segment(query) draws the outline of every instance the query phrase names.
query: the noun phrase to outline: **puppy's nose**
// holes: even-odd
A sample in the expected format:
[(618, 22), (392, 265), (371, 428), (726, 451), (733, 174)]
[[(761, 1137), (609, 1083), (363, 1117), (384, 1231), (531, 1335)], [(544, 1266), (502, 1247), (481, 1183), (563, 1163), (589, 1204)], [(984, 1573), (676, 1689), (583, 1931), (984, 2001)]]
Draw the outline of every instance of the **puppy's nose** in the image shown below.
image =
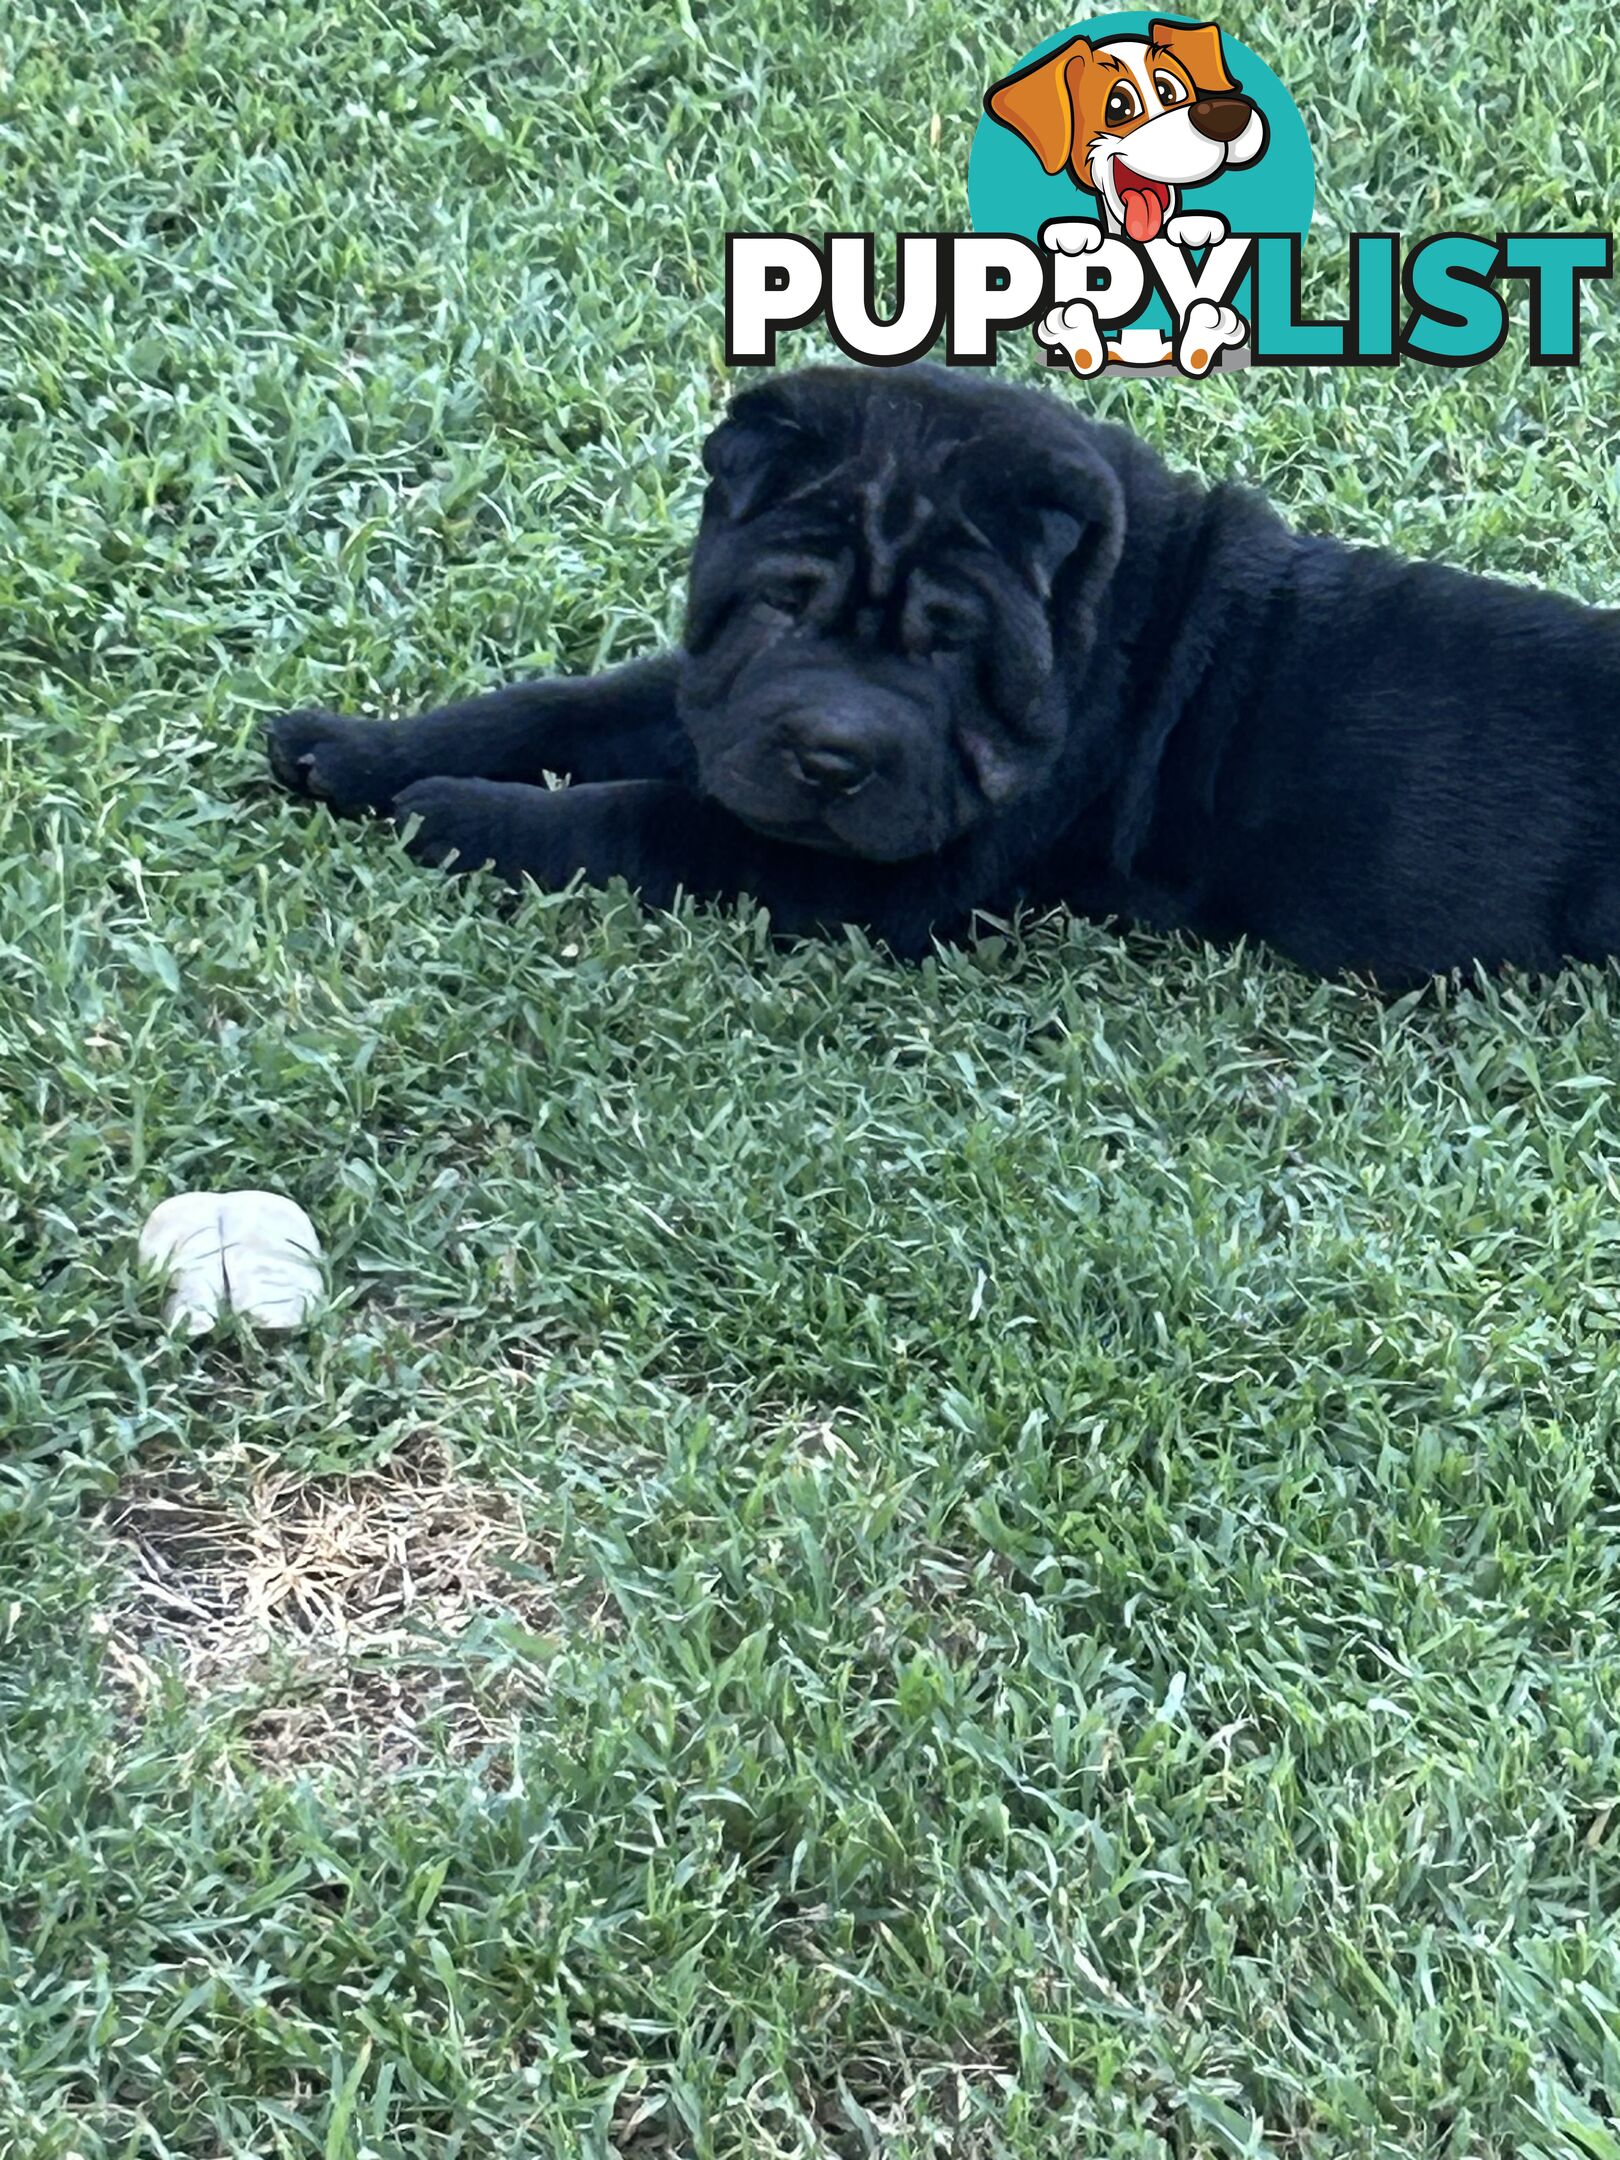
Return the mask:
[(1249, 101), (1241, 97), (1222, 96), (1197, 99), (1190, 107), (1190, 122), (1199, 133), (1214, 141), (1229, 142), (1240, 136), (1248, 123), (1253, 109)]
[(870, 775), (871, 767), (866, 759), (849, 747), (812, 741), (795, 745), (792, 754), (797, 771), (805, 782), (820, 793), (831, 796), (852, 794)]

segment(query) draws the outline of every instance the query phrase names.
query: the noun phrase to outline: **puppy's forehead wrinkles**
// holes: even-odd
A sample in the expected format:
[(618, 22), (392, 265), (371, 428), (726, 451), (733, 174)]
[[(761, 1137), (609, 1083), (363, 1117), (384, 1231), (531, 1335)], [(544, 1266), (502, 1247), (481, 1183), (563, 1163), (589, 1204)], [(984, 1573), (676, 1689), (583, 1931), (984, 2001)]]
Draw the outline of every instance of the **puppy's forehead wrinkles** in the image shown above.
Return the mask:
[(934, 507), (927, 497), (903, 485), (897, 459), (890, 450), (875, 475), (857, 490), (858, 532), (863, 551), (866, 584), (873, 599), (883, 600), (893, 592), (905, 555), (933, 520)]

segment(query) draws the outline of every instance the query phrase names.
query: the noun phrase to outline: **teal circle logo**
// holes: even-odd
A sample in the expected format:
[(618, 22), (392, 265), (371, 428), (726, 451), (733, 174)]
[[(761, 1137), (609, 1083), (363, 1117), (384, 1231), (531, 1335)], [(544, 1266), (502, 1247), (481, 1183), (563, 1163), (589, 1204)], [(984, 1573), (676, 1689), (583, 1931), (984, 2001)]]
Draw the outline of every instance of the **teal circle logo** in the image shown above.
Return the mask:
[(1274, 72), (1247, 46), (1210, 23), (1130, 10), (1099, 16), (1054, 33), (988, 88), (970, 156), (968, 186), (971, 221), (978, 231), (1016, 234), (1046, 247), (1054, 256), (1056, 312), (1036, 334), (1084, 376), (1107, 366), (1202, 373), (1210, 366), (1245, 364), (1252, 279), (1219, 285), (1219, 302), (1188, 296), (1217, 289), (1221, 253), (1257, 234), (1305, 236), (1316, 193), (1311, 148), (1300, 112)]

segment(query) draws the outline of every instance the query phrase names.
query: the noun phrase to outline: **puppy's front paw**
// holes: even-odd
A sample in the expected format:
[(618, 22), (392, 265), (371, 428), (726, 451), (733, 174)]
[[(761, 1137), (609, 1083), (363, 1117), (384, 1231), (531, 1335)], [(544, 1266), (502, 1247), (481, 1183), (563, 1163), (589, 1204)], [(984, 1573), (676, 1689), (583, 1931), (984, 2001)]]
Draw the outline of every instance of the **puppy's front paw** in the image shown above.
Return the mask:
[(427, 866), (463, 874), (489, 868), (510, 882), (541, 871), (538, 824), (535, 806), (518, 800), (539, 796), (542, 809), (544, 791), (464, 778), (433, 777), (411, 784), (394, 799), (392, 813), (412, 857)]
[(271, 722), (266, 733), (267, 756), (274, 777), (295, 794), (325, 801), (335, 814), (349, 816), (386, 811), (406, 776), (401, 770), (397, 731), (392, 725), (308, 708), (286, 714)]

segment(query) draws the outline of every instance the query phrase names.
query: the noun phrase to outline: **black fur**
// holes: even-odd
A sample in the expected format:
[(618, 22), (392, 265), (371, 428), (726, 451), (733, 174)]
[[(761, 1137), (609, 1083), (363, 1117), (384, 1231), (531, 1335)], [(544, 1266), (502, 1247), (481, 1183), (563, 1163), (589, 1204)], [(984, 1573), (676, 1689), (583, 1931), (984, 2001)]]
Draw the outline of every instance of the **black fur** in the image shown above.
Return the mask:
[(854, 921), (909, 955), (965, 929), (974, 911), (1059, 903), (1226, 939), (1247, 932), (1315, 971), (1357, 971), (1394, 986), (1469, 962), (1540, 969), (1620, 950), (1620, 611), (1290, 530), (1253, 492), (1177, 476), (1131, 434), (1087, 419), (1055, 391), (1013, 388), (922, 365), (897, 371), (806, 369), (742, 394), (704, 452), (712, 476), (693, 562), (685, 649), (592, 679), (524, 684), (398, 725), (301, 712), (274, 724), (269, 755), (282, 782), (346, 812), (392, 812), (422, 859), (557, 884), (622, 876), (653, 902), (752, 893), (789, 934)]

